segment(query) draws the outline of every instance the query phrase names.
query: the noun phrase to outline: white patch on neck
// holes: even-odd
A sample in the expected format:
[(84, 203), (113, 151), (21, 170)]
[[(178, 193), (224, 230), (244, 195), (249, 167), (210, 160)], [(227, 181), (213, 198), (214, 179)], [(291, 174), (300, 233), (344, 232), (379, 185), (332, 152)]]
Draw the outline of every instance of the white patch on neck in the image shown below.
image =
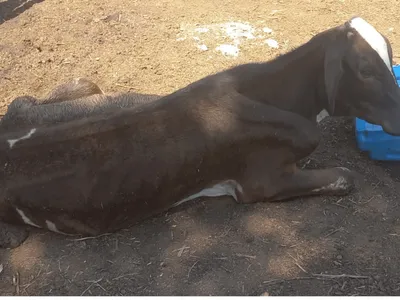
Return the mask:
[(355, 29), (368, 44), (376, 51), (392, 74), (393, 75), (392, 71), (392, 67), (390, 61), (388, 49), (388, 46), (385, 40), (379, 32), (371, 25), (363, 19), (358, 17), (350, 21), (350, 26)]
[(316, 117), (316, 121), (317, 123), (321, 122), (324, 118), (328, 117), (329, 115), (328, 111), (325, 109), (323, 109)]
[(17, 208), (15, 208), (18, 213), (25, 224), (27, 224), (38, 228), (42, 228), (40, 226), (36, 224), (27, 217), (23, 211)]
[(10, 148), (14, 148), (12, 147), (18, 142), (22, 140), (28, 139), (36, 132), (36, 128), (31, 129), (26, 135), (25, 135), (17, 139), (12, 139), (8, 140), (8, 141)]

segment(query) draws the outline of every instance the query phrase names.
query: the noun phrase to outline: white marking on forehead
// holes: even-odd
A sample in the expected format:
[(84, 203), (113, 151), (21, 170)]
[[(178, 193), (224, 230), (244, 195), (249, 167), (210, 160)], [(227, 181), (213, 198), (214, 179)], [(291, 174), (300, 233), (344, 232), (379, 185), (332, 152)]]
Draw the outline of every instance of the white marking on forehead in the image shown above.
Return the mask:
[(392, 74), (392, 68), (389, 57), (388, 46), (385, 40), (381, 34), (370, 24), (361, 18), (357, 17), (350, 21), (350, 26), (356, 30), (361, 36), (378, 54), (384, 62), (388, 69)]
[(317, 123), (321, 122), (324, 118), (328, 117), (329, 115), (328, 111), (325, 109), (323, 109), (316, 117), (316, 121)]
[(28, 139), (36, 132), (36, 128), (31, 129), (26, 135), (25, 135), (17, 139), (12, 139), (8, 140), (8, 141), (10, 148), (14, 148), (12, 147), (18, 142), (22, 140)]
[(36, 224), (27, 217), (23, 211), (17, 208), (16, 209), (16, 210), (20, 216), (24, 223), (38, 228), (42, 228), (40, 226)]

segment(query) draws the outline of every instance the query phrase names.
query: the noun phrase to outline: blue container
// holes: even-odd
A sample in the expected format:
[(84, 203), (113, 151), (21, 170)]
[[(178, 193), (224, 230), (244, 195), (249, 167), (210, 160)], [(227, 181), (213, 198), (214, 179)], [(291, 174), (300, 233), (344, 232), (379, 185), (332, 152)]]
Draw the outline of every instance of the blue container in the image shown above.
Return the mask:
[[(369, 153), (369, 157), (374, 160), (387, 161), (400, 161), (400, 136), (396, 137), (384, 132), (381, 126), (371, 124), (361, 119), (356, 118), (355, 123), (356, 137), (358, 146), (362, 151), (366, 151)], [(396, 79), (400, 86), (400, 65), (398, 65), (393, 67)]]

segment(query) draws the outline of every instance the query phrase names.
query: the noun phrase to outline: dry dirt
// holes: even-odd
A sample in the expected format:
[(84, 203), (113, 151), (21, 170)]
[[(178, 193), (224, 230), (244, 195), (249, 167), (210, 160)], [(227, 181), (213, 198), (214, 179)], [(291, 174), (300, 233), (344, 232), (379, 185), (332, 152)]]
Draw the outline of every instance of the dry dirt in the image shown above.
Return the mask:
[[(133, 228), (99, 238), (80, 241), (34, 229), (28, 240), (16, 250), (0, 250), (0, 263), (4, 268), (0, 273), (0, 295), (185, 295), (260, 295), (266, 291), (271, 295), (400, 295), (400, 222), (398, 164), (373, 162), (356, 148), (353, 120), (340, 119), (326, 119), (321, 125), (325, 139), (306, 163), (308, 167), (346, 166), (360, 173), (357, 190), (347, 197), (316, 197), (281, 203), (261, 203), (253, 205), (238, 205), (230, 198), (203, 199), (168, 212)], [(138, 92), (166, 94), (207, 75), (240, 63), (267, 60), (287, 51), (311, 38), (313, 34), (342, 22), (355, 15), (365, 17), (392, 41), (396, 61), (400, 54), (399, 22), (400, 8), (397, 0), (262, 1), (218, 0), (45, 0), (40, 1), (0, 0), (0, 115), (14, 97), (24, 94), (42, 96), (57, 84), (78, 76), (89, 77), (108, 92), (133, 90)], [(233, 42), (219, 29), (226, 22), (248, 23), (255, 28), (254, 39), (241, 38), (239, 57), (228, 57), (215, 50), (218, 45)], [(316, 277), (312, 275), (321, 273), (334, 275), (347, 274), (362, 277)], [(271, 48), (264, 42), (268, 38), (278, 41), (279, 49)]]

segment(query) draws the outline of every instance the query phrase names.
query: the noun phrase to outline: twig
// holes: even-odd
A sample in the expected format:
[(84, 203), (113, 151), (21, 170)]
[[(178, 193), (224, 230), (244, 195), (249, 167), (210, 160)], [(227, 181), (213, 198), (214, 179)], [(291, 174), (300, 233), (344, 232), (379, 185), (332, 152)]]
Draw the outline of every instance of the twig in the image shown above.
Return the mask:
[(342, 230), (342, 228), (337, 228), (339, 229), (333, 230), (333, 231), (329, 233), (324, 236), (325, 238), (330, 236), (336, 233), (337, 232)]
[(194, 267), (198, 262), (197, 260), (190, 268), (187, 275), (187, 278), (189, 278), (191, 272)]
[(177, 256), (180, 257), (181, 257), (183, 253), (186, 249), (190, 249), (190, 247), (184, 245), (183, 247), (173, 250), (173, 252), (178, 251), (178, 252)]
[(94, 283), (99, 287), (103, 290), (103, 291), (107, 293), (107, 290), (102, 286), (98, 283)]
[(29, 72), (38, 78), (42, 78), (43, 77), (39, 75), (28, 69)]
[(213, 259), (222, 260), (226, 260), (229, 258), (227, 257), (216, 257)]
[(235, 255), (238, 257), (250, 258), (251, 259), (256, 259), (256, 256), (247, 255), (243, 254), (236, 253)]
[(276, 284), (283, 283), (287, 281), (305, 280), (314, 280), (314, 279), (318, 280), (322, 280), (321, 278), (309, 277), (294, 277), (296, 278), (284, 279), (275, 279), (262, 282), (265, 284)]
[(296, 266), (302, 270), (304, 272), (308, 274), (308, 273), (297, 261), (290, 253), (289, 255), (293, 260)]
[(118, 280), (122, 278), (130, 276), (135, 276), (139, 274), (136, 273), (128, 273), (130, 274), (125, 274), (112, 279), (113, 280)]
[(84, 290), (80, 296), (83, 296), (94, 284), (98, 284), (99, 282), (103, 280), (103, 278), (100, 279), (95, 281), (87, 281), (92, 283)]
[(348, 209), (348, 207), (344, 205), (342, 205), (338, 203), (332, 203), (335, 205), (343, 208)]
[(13, 284), (14, 284), (16, 288), (15, 288), (17, 296), (21, 295), (20, 294), (20, 275), (18, 271), (13, 277)]
[(287, 279), (275, 279), (262, 282), (265, 284), (278, 284), (283, 283), (288, 281), (305, 280), (335, 280), (339, 278), (360, 279), (367, 279), (370, 277), (366, 276), (353, 275), (343, 274), (339, 275), (321, 274), (310, 274), (313, 276), (305, 277), (298, 277)]
[(359, 279), (367, 279), (370, 277), (368, 276), (353, 275), (345, 274), (336, 275), (326, 274), (312, 274), (312, 276), (319, 277), (329, 278), (333, 279), (342, 278)]
[(117, 83), (114, 85), (121, 87), (127, 88), (130, 89), (135, 90), (135, 88), (131, 86), (124, 85), (122, 84)]
[(300, 242), (293, 245), (289, 246), (289, 248), (294, 248), (303, 243), (305, 242), (303, 241)]
[(113, 233), (104, 233), (106, 234), (102, 234), (97, 236), (86, 237), (75, 239), (70, 239), (70, 241), (82, 241), (91, 239), (95, 239), (105, 236), (111, 235)]

